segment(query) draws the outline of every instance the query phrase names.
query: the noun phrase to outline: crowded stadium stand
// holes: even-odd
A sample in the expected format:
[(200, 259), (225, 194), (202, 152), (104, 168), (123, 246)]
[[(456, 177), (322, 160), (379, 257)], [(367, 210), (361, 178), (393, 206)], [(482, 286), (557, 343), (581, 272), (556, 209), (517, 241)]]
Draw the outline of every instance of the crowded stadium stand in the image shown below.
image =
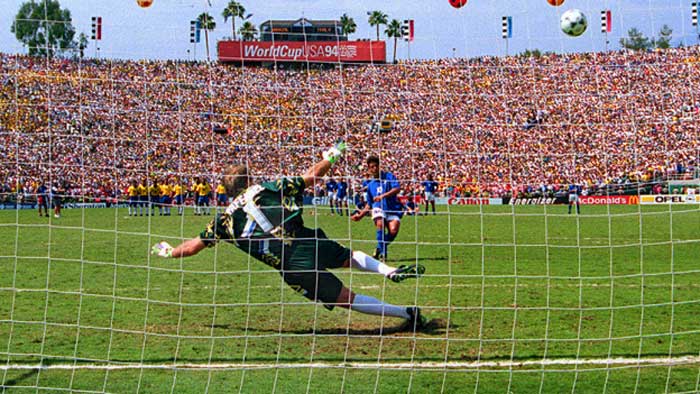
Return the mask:
[[(358, 153), (348, 158), (347, 169), (358, 168), (366, 153), (380, 151), (386, 163), (402, 180), (418, 180), (428, 173), (437, 174), (441, 195), (488, 196), (554, 194), (568, 183), (581, 183), (588, 194), (650, 193), (654, 183), (668, 179), (697, 178), (699, 135), (696, 119), (700, 106), (691, 99), (700, 79), (698, 46), (655, 52), (624, 52), (497, 58), (418, 60), (391, 66), (370, 66), (325, 70), (274, 70), (263, 68), (232, 68), (226, 65), (170, 61), (144, 61), (41, 59), (20, 55), (0, 54), (3, 106), (0, 127), (3, 190), (6, 199), (18, 186), (30, 193), (37, 181), (51, 177), (66, 183), (73, 196), (119, 195), (133, 178), (179, 176), (184, 182), (197, 175), (216, 175), (224, 164), (223, 157), (246, 157), (254, 167), (289, 174), (299, 172), (318, 151), (305, 143), (313, 138), (315, 146), (324, 146), (344, 137)], [(389, 113), (394, 120), (392, 133), (371, 134), (367, 125)], [(219, 124), (230, 131), (226, 134), (211, 132)], [(287, 154), (269, 155), (270, 150), (280, 150)]]

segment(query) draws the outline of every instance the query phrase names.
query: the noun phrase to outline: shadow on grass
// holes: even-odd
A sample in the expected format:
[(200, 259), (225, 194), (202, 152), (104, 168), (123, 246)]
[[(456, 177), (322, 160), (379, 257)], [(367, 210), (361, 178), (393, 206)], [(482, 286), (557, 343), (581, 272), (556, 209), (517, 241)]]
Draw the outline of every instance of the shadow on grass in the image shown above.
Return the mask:
[(23, 373), (15, 378), (9, 379), (1, 384), (0, 387), (9, 387), (14, 386), (23, 381), (29, 378), (34, 376), (39, 372), (39, 368), (35, 369), (33, 369)]
[[(281, 334), (316, 335), (323, 335), (336, 336), (341, 335), (364, 336), (378, 336), (398, 334), (410, 334), (439, 335), (444, 334), (447, 327), (446, 320), (437, 318), (429, 321), (426, 326), (414, 332), (413, 328), (408, 326), (408, 322), (404, 322), (398, 325), (381, 327), (369, 327), (327, 328), (319, 329), (309, 328), (305, 328), (289, 331), (283, 330)], [(243, 330), (247, 329), (250, 332), (280, 333), (279, 330), (249, 327), (241, 327), (228, 324), (224, 325), (214, 325), (214, 328), (225, 329)], [(459, 328), (459, 326), (452, 323), (450, 329)]]

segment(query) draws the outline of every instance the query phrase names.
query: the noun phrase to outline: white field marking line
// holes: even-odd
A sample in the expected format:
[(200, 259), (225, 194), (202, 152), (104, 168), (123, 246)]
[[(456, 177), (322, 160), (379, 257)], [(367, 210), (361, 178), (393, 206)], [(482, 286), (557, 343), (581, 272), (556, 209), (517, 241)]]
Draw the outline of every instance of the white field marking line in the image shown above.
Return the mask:
[(228, 370), (233, 369), (326, 368), (381, 369), (466, 369), (489, 368), (515, 368), (524, 367), (597, 365), (612, 366), (638, 365), (665, 366), (700, 363), (700, 356), (684, 356), (678, 357), (642, 358), (598, 358), (576, 359), (540, 359), (520, 361), (505, 360), (499, 361), (447, 362), (382, 363), (376, 362), (304, 363), (210, 363), (142, 364), (138, 363), (116, 364), (61, 364), (49, 365), (27, 364), (0, 365), (0, 370), (118, 370), (141, 369), (159, 369)]

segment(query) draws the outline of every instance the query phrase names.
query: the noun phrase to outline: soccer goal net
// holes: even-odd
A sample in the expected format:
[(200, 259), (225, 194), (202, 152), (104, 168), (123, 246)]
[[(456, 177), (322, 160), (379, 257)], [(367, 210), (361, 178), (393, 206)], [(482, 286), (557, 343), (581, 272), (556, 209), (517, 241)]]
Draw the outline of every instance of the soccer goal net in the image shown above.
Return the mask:
[[(250, 2), (154, 1), (113, 2), (12, 2), (6, 13), (0, 53), (0, 382), (1, 392), (304, 392), (519, 393), (580, 392), (687, 393), (700, 391), (700, 303), (699, 86), (696, 4), (689, 2), (569, 2), (556, 8), (545, 1), (471, 2), (458, 9), (459, 1), (404, 3), (370, 4), (312, 5), (300, 15)], [(291, 253), (296, 241), (283, 234), (283, 266), (332, 260), (323, 237), (378, 259), (366, 264), (425, 267), (424, 275), (397, 283), (389, 276), (354, 268), (328, 269), (352, 292), (407, 311), (375, 315), (308, 300), (273, 267), (265, 241), (248, 251), (223, 241), (188, 258), (160, 258), (151, 248), (160, 241), (174, 245), (212, 233), (210, 223), (231, 204), (222, 177), (229, 165), (245, 164), (254, 182), (280, 188), (279, 178), (305, 175), (340, 140), (349, 147), (331, 170), (278, 202), (307, 228), (323, 229), (312, 238), (316, 245), (301, 263)], [(586, 32), (574, 39), (561, 31), (560, 16), (573, 7), (587, 16)], [(266, 229), (259, 208), (245, 207), (243, 234)], [(406, 326), (417, 306), (426, 320), (419, 328)], [(333, 294), (336, 290), (320, 277), (308, 285)], [(61, 42), (70, 26), (76, 34)]]

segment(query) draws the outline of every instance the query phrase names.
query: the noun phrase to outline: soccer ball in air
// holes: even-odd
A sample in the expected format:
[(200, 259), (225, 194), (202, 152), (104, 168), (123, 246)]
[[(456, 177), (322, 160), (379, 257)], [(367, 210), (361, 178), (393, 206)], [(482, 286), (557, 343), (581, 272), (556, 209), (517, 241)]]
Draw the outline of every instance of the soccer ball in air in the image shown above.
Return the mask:
[(136, 0), (136, 1), (139, 6), (143, 8), (147, 8), (151, 6), (153, 4), (153, 0)]
[(449, 0), (450, 5), (455, 8), (460, 8), (467, 4), (467, 0)]
[(586, 17), (580, 10), (576, 9), (570, 9), (565, 12), (561, 15), (560, 24), (562, 31), (566, 34), (570, 36), (575, 37), (579, 36), (585, 32), (587, 27), (587, 21)]

